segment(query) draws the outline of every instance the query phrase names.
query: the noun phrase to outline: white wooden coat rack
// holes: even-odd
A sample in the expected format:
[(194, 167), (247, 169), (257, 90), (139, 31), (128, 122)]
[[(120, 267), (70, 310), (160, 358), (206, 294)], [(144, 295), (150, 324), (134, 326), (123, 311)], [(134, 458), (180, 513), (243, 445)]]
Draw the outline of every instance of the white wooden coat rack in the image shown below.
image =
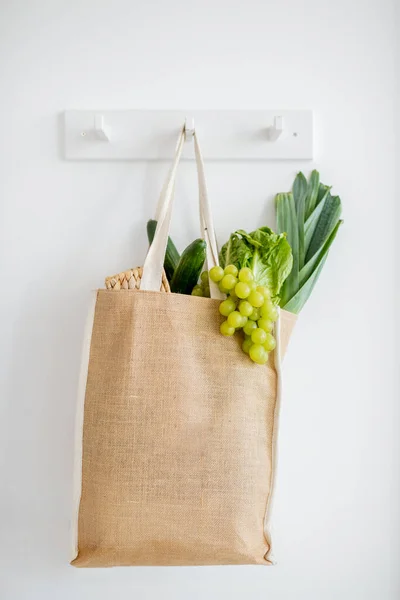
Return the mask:
[[(190, 140), (196, 130), (200, 138), (205, 160), (307, 160), (313, 158), (313, 114), (311, 110), (277, 110), (207, 111), (185, 110), (163, 111), (121, 110), (117, 111), (69, 110), (65, 112), (65, 158), (75, 160), (170, 160), (179, 130), (185, 122), (187, 139)], [(193, 150), (188, 143), (183, 158), (194, 159)]]

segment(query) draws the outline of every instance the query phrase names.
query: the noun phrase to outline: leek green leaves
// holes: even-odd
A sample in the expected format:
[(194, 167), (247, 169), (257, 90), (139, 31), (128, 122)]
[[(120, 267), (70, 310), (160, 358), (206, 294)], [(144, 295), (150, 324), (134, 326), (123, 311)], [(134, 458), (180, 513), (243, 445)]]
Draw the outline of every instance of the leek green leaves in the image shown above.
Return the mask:
[(308, 183), (303, 173), (299, 173), (294, 182), (292, 192), (277, 194), (276, 199), (276, 216), (278, 233), (286, 233), (288, 241), (292, 249), (293, 259), (293, 269), (283, 284), (280, 296), (280, 307), (297, 314), (303, 307), (310, 295), (322, 269), (331, 246), (342, 223), (340, 219), (341, 211), (341, 201), (339, 196), (331, 196), (329, 187), (321, 183), (318, 171), (313, 170)]

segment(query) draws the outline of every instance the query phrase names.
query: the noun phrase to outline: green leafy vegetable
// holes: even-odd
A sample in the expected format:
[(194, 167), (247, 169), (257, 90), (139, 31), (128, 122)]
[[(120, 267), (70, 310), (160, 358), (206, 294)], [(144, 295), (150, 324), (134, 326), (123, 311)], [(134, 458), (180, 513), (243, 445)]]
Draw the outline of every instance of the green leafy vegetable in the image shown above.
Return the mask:
[(299, 173), (294, 181), (292, 194), (293, 194), (294, 201), (296, 212), (298, 216), (298, 238), (299, 270), (303, 267), (305, 255), (304, 238), (304, 225), (306, 206), (308, 185), (305, 176), (301, 173)]
[(302, 173), (297, 174), (291, 193), (276, 194), (276, 206), (277, 228), (279, 233), (287, 232), (287, 239), (291, 246), (293, 255), (293, 268), (281, 291), (280, 306), (291, 312), (298, 313), (302, 308), (309, 297), (324, 265), (330, 248), (343, 221), (340, 220), (341, 210), (341, 201), (339, 197), (330, 195), (330, 187), (320, 183), (319, 172), (314, 170), (311, 174), (308, 182)]
[(299, 250), (298, 227), (294, 198), (292, 193), (284, 193), (276, 195), (277, 217), (277, 228), (279, 232), (286, 232), (288, 241), (292, 250), (292, 269), (289, 275), (285, 281), (282, 288), (280, 305), (284, 306), (297, 291), (299, 288)]
[(324, 208), (325, 202), (331, 188), (327, 186), (320, 184), (320, 188), (317, 205), (314, 211), (306, 221), (304, 225), (305, 244), (305, 248), (309, 247), (311, 239), (314, 233), (316, 225), (321, 214)]
[(299, 275), (300, 283), (300, 287), (304, 284), (316, 269), (322, 261), (322, 260), (327, 254), (331, 245), (335, 238), (339, 228), (343, 221), (339, 220), (336, 224), (332, 232), (323, 245), (313, 256), (300, 271)]
[(228, 241), (222, 248), (220, 254), (220, 263), (222, 267), (232, 264), (239, 269), (247, 266), (252, 271), (256, 285), (268, 287), (274, 300), (278, 301), (283, 283), (291, 271), (293, 262), (291, 249), (285, 234), (277, 234), (267, 227), (262, 227), (249, 234), (243, 230), (239, 230), (233, 233)]
[(332, 196), (328, 193), (322, 210), (317, 222), (312, 236), (306, 251), (306, 261), (309, 261), (318, 251), (325, 242), (338, 223), (339, 218), (341, 214), (341, 202), (339, 196)]
[(311, 293), (317, 281), (319, 276), (327, 257), (327, 254), (323, 259), (320, 264), (305, 283), (283, 308), (290, 312), (297, 314), (300, 312)]
[(306, 201), (305, 220), (311, 215), (316, 206), (318, 196), (320, 181), (320, 177), (318, 171), (314, 170), (311, 174), (309, 183), (308, 184), (307, 197)]

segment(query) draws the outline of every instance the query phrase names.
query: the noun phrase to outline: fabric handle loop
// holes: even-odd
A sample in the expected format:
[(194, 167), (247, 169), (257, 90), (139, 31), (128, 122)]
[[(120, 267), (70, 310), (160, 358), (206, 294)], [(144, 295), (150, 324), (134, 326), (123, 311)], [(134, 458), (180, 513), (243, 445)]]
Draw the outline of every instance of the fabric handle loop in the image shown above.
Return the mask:
[[(143, 267), (143, 271), (140, 288), (142, 290), (156, 291), (160, 290), (164, 260), (168, 239), (172, 214), (176, 176), (185, 141), (185, 127), (182, 127), (176, 147), (174, 160), (162, 189), (158, 203), (155, 217), (157, 221), (157, 225), (153, 241), (147, 254)], [(206, 254), (207, 269), (218, 265), (218, 251), (211, 211), (206, 185), (203, 161), (196, 131), (193, 135), (199, 191), (199, 203), (201, 236), (206, 242), (207, 247)], [(210, 292), (211, 298), (223, 299), (225, 297), (214, 282), (210, 281)]]

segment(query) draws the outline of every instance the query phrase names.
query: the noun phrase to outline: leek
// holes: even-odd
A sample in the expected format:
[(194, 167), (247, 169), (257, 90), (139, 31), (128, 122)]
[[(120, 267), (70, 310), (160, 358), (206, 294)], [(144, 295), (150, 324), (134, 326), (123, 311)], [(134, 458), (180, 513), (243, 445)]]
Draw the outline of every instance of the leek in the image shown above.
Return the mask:
[(276, 194), (276, 217), (278, 233), (286, 233), (288, 242), (291, 246), (293, 255), (293, 267), (289, 276), (285, 281), (281, 291), (280, 306), (286, 310), (298, 314), (308, 299), (317, 281), (327, 257), (330, 248), (343, 221), (340, 218), (342, 208), (340, 197), (331, 195), (329, 186), (320, 183), (320, 177), (318, 171), (314, 170), (311, 174), (308, 182), (303, 173), (298, 174), (293, 185), (292, 192)]

